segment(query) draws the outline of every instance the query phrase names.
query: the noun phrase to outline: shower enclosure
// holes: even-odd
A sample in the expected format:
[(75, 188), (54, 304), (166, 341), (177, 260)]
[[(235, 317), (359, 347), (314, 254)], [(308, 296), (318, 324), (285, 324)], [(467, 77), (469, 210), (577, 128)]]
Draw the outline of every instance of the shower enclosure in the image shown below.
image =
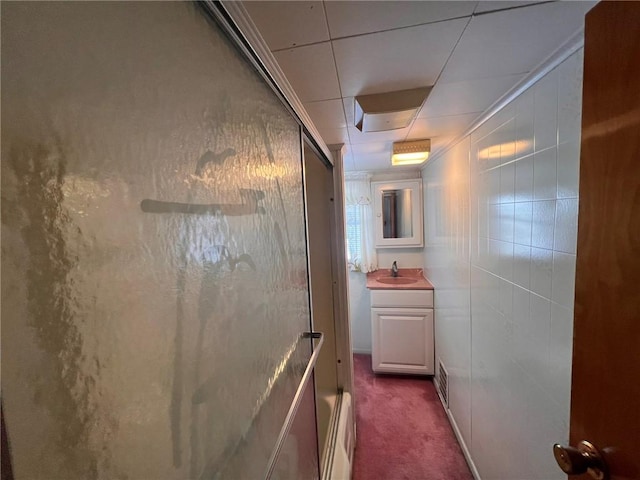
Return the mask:
[[(341, 203), (320, 206), (331, 233), (329, 271), (318, 271), (309, 231), (318, 214), (314, 190), (305, 174), (311, 154), (325, 167), (324, 195), (331, 192), (334, 169), (323, 145), (311, 133), (238, 39), (238, 32), (221, 4), (169, 2), (3, 2), (2, 15), (2, 387), (3, 455), (15, 479), (145, 478), (165, 479), (319, 478), (328, 475), (328, 456), (342, 392), (351, 388), (348, 321), (341, 293), (330, 285), (340, 284), (344, 266), (336, 229)], [(315, 297), (331, 307), (324, 314), (312, 304)], [(328, 411), (318, 405), (319, 393), (330, 398)], [(314, 148), (303, 154), (304, 139)]]

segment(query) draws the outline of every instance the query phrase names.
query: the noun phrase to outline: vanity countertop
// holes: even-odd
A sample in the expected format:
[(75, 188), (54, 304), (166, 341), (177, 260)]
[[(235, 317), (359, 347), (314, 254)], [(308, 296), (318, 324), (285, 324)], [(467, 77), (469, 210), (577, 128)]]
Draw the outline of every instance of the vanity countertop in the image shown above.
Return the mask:
[[(374, 272), (367, 273), (367, 277), (366, 288), (373, 290), (378, 290), (382, 289), (391, 290), (434, 290), (433, 285), (423, 276), (423, 269), (418, 269), (402, 268), (398, 270), (398, 277), (392, 277), (390, 269), (381, 269)], [(416, 280), (409, 283), (402, 283), (410, 280)]]

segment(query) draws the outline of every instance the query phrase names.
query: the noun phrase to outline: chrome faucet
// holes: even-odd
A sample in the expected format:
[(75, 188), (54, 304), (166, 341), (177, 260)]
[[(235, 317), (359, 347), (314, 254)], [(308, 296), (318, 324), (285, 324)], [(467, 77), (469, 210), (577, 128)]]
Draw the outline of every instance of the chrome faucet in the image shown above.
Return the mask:
[(397, 277), (398, 275), (398, 270), (397, 263), (398, 262), (394, 261), (391, 268), (391, 276), (393, 277)]

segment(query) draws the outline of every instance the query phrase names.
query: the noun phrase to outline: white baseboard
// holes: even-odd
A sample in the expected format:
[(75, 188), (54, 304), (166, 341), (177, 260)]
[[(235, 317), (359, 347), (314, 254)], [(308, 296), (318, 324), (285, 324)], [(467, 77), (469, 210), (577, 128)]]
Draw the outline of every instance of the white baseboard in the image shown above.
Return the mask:
[(365, 350), (367, 349), (361, 349), (355, 348), (351, 350), (353, 351), (351, 352), (358, 354), (367, 354), (371, 355), (372, 353), (371, 349)]
[(450, 410), (446, 407), (444, 408), (455, 435), (461, 447), (463, 454), (468, 465), (475, 480), (481, 480), (480, 475), (473, 461), (469, 450)]

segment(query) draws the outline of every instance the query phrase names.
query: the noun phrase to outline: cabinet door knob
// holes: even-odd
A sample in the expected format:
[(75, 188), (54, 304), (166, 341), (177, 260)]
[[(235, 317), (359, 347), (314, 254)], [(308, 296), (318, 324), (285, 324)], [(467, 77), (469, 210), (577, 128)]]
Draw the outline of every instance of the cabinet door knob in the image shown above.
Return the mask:
[(560, 468), (563, 472), (569, 475), (575, 475), (589, 473), (595, 480), (608, 480), (608, 474), (606, 466), (599, 452), (595, 446), (587, 441), (581, 441), (577, 448), (569, 446), (565, 447), (559, 444), (554, 444), (553, 449), (554, 457)]

